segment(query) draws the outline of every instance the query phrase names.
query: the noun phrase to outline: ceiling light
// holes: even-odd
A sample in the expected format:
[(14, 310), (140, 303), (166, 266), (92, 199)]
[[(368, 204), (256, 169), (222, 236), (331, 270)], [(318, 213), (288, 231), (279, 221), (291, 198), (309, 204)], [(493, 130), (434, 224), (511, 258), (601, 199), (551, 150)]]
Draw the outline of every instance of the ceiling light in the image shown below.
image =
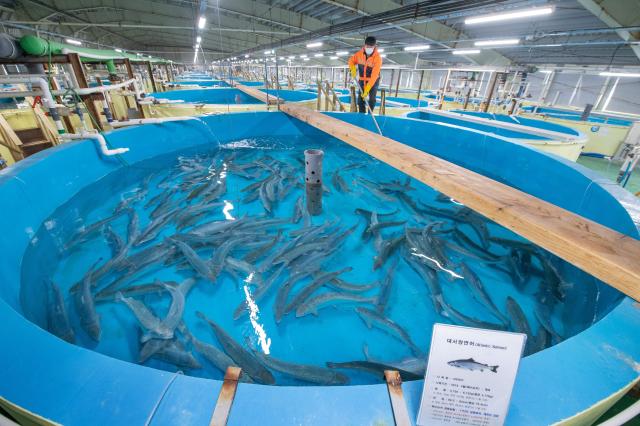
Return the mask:
[(479, 49), (458, 49), (460, 50), (456, 50), (452, 51), (452, 54), (457, 55), (464, 55), (477, 54), (481, 52), (481, 50)]
[(305, 54), (301, 55), (300, 54), (300, 58), (305, 59), (307, 58), (307, 55)]
[(78, 41), (78, 40), (66, 38), (65, 41), (70, 44), (77, 45), (79, 46), (82, 45), (82, 42)]
[(503, 13), (491, 14), (474, 17), (465, 19), (465, 24), (469, 25), (471, 24), (475, 24), (518, 19), (529, 17), (546, 15), (550, 14), (554, 11), (553, 7), (543, 7), (539, 8), (535, 8)]
[(116, 48), (115, 51), (121, 53), (123, 52), (122, 49)]
[(552, 70), (539, 70), (539, 72), (547, 74), (549, 74), (553, 72)]
[(309, 58), (305, 58), (307, 57), (303, 58), (303, 61), (309, 61)]
[(295, 59), (295, 55), (292, 55), (287, 58), (291, 60), (294, 59)]
[(381, 48), (377, 49), (379, 53), (382, 53), (386, 50), (384, 48), (380, 49)]
[(324, 56), (323, 53), (318, 53), (313, 56), (315, 57), (322, 57)]
[(336, 56), (344, 56), (348, 55), (348, 52), (346, 51), (337, 51), (336, 54)]
[(283, 57), (279, 57), (279, 60), (284, 60), (287, 58)]
[(249, 54), (245, 54), (244, 57), (245, 58), (249, 58)]
[(382, 58), (386, 58), (387, 56), (387, 54), (382, 54), (380, 55)]
[(417, 52), (427, 50), (430, 48), (430, 45), (412, 45), (404, 47), (404, 51), (415, 52), (413, 51)]
[(203, 16), (202, 15), (199, 19), (198, 24), (198, 28), (203, 30), (206, 24), (206, 18)]
[(338, 56), (332, 56), (328, 59), (335, 60), (339, 59), (338, 58)]
[(313, 48), (320, 47), (324, 44), (321, 42), (313, 42), (315, 43), (310, 43), (305, 46), (308, 48)]
[(478, 41), (473, 44), (476, 46), (495, 46), (514, 45), (519, 43), (519, 39), (502, 39), (500, 40), (488, 40)]
[(615, 77), (627, 77), (640, 78), (640, 73), (634, 73), (614, 72), (602, 72), (598, 75), (602, 76)]
[(274, 51), (272, 50), (267, 50), (263, 53), (266, 55), (269, 55), (274, 53)]
[(202, 41), (202, 37), (201, 36), (197, 36), (196, 38), (196, 42), (199, 43)]

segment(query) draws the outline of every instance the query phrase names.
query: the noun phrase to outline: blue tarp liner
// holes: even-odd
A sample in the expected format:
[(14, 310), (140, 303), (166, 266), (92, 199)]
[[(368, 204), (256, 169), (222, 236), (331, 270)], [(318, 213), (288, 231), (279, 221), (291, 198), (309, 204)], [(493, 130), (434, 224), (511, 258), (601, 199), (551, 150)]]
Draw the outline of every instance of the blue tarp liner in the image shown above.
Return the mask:
[(488, 124), (477, 123), (466, 121), (461, 118), (449, 117), (431, 113), (426, 111), (415, 111), (407, 114), (407, 117), (421, 120), (425, 120), (433, 122), (452, 124), (458, 126), (464, 127), (494, 134), (509, 138), (517, 139), (540, 140), (550, 140), (550, 138), (525, 132), (525, 131), (522, 132), (506, 129)]
[[(576, 121), (581, 121), (581, 112), (556, 108), (542, 107), (537, 107), (537, 113), (546, 115), (550, 117), (555, 118)], [(587, 122), (624, 126), (631, 126), (633, 122), (632, 120), (627, 120), (599, 113), (592, 113), (588, 118)], [(530, 105), (520, 108), (526, 112), (532, 112), (535, 107)]]
[[(24, 252), (36, 229), (60, 206), (86, 186), (123, 167), (132, 167), (144, 160), (194, 146), (262, 136), (318, 136), (320, 131), (278, 112), (247, 112), (203, 117), (199, 120), (172, 122), (128, 128), (106, 133), (110, 145), (132, 149), (121, 157), (130, 165), (126, 166), (115, 157), (103, 158), (92, 141), (74, 141), (39, 153), (0, 173), (0, 197), (10, 208), (0, 209), (0, 340), (0, 362), (3, 366), (0, 396), (32, 412), (65, 425), (111, 424), (142, 425), (208, 424), (222, 382), (180, 375), (131, 364), (62, 341), (26, 319), (20, 301), (21, 265)], [(638, 231), (619, 199), (629, 206), (637, 206), (631, 196), (616, 185), (575, 164), (486, 133), (444, 124), (393, 117), (378, 117), (384, 135), (493, 178), (638, 239)], [(555, 346), (522, 360), (510, 405), (507, 425), (551, 424), (575, 415), (633, 382), (638, 377), (637, 362), (640, 358), (640, 311), (632, 300), (624, 299), (610, 313), (587, 330)], [(241, 383), (231, 410), (229, 425), (269, 424), (280, 425), (394, 424), (386, 384), (334, 387), (279, 387)], [(415, 423), (423, 381), (402, 384), (411, 419)], [(362, 114), (328, 113), (343, 120), (375, 131), (371, 118)], [(611, 298), (612, 289), (601, 286), (601, 297)]]
[(178, 100), (182, 100), (187, 103), (222, 104), (259, 104), (263, 102), (246, 94), (238, 89), (230, 88), (213, 88), (211, 89), (193, 89), (172, 91), (155, 93), (150, 93), (149, 96), (159, 99)]
[(454, 112), (472, 116), (494, 120), (511, 124), (517, 124), (566, 134), (574, 136), (580, 136), (580, 132), (572, 128), (548, 121), (512, 115), (478, 112), (459, 110), (453, 110), (450, 112)]
[(261, 92), (267, 93), (271, 96), (277, 96), (285, 101), (290, 102), (309, 101), (317, 99), (317, 95), (314, 93), (304, 91), (288, 90), (280, 89), (282, 90), (268, 89), (260, 89)]
[(196, 85), (204, 87), (229, 87), (229, 84), (227, 82), (220, 80), (213, 80), (209, 79), (205, 80), (195, 79), (180, 79), (168, 83), (171, 84), (175, 84)]

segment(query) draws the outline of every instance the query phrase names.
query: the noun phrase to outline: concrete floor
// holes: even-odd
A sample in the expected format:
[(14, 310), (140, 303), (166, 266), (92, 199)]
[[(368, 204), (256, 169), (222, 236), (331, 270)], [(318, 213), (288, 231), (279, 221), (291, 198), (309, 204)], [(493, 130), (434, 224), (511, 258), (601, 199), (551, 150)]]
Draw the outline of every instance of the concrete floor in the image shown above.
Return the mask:
[[(599, 158), (581, 156), (578, 158), (577, 163), (598, 172), (607, 178), (615, 182), (620, 166), (619, 164), (609, 162), (608, 160)], [(625, 188), (633, 194), (638, 194), (640, 191), (640, 165), (631, 176)]]

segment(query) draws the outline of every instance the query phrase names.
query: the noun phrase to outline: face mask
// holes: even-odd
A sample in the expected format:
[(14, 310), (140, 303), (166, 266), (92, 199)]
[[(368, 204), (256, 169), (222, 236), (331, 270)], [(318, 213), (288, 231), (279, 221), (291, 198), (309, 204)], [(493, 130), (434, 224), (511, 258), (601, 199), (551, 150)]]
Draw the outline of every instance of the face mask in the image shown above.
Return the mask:
[(375, 48), (365, 47), (365, 51), (367, 55), (371, 55), (373, 53), (374, 49)]

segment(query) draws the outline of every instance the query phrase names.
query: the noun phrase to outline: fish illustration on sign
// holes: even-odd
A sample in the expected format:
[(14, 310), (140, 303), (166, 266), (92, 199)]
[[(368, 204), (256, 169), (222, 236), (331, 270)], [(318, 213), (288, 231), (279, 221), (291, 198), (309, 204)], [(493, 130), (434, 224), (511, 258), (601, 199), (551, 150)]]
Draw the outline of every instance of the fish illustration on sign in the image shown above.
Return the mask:
[(455, 367), (472, 371), (476, 371), (478, 370), (482, 372), (485, 370), (488, 370), (497, 373), (498, 365), (492, 366), (485, 364), (477, 362), (472, 358), (467, 359), (453, 360), (448, 362), (448, 365)]

